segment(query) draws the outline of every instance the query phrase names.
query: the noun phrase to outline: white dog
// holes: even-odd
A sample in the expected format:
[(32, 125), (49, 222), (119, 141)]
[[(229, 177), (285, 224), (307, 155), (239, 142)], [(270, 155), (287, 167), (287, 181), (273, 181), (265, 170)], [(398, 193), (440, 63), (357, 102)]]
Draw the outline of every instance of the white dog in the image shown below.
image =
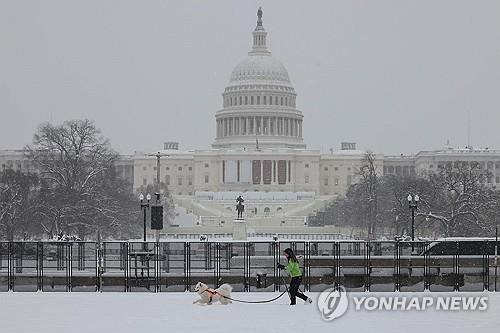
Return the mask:
[(200, 304), (212, 304), (212, 302), (218, 301), (222, 304), (226, 305), (226, 304), (232, 303), (230, 299), (227, 299), (231, 297), (232, 286), (228, 284), (222, 284), (219, 288), (215, 289), (210, 288), (205, 284), (201, 282), (196, 283), (195, 290), (201, 298), (193, 302), (193, 304), (199, 303)]

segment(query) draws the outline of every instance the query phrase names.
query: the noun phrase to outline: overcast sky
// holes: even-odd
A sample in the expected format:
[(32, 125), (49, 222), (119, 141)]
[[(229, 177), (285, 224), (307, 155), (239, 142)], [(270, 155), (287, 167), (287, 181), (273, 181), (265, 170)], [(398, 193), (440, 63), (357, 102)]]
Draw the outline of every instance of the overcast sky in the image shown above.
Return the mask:
[(467, 145), (467, 112), (471, 113), (471, 143), (475, 146), (500, 148), (500, 0), (479, 0), (359, 1), (192, 1), (58, 0), (31, 1), (1, 0), (0, 8), (0, 149), (21, 147), (30, 142), (36, 126), (41, 122), (83, 118), (93, 119), (119, 152), (128, 153), (138, 150), (156, 150), (166, 141), (179, 141), (182, 149), (207, 149), (215, 136), (215, 112), (221, 108), (221, 96), (234, 66), (245, 57), (251, 46), (251, 32), (256, 24), (256, 12), (259, 5), (264, 9), (263, 22), (268, 34), (268, 45), (274, 56), (285, 64), (298, 94), (297, 107), (304, 112), (304, 137), (308, 147), (328, 152), (329, 147), (338, 148), (341, 141), (354, 141), (362, 148), (388, 154), (410, 153), (426, 149), (440, 149), (449, 140), (454, 147)]

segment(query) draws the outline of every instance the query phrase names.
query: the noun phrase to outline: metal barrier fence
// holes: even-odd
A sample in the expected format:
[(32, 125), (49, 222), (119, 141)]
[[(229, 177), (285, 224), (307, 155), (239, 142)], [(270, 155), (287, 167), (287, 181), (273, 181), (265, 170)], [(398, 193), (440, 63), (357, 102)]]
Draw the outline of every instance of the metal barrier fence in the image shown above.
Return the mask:
[(236, 291), (282, 291), (288, 280), (285, 273), (276, 268), (276, 262), (286, 263), (282, 253), (285, 248), (291, 247), (298, 256), (303, 272), (303, 283), (306, 291), (321, 291), (334, 285), (341, 285), (351, 291), (497, 291), (500, 284), (499, 279), (498, 244), (493, 241), (476, 242), (474, 250), (462, 242), (440, 242), (440, 248), (436, 247), (434, 242), (356, 241), (281, 241), (223, 242), (46, 242), (0, 242), (0, 291), (65, 291), (69, 292), (94, 291), (155, 292), (192, 291), (197, 282), (201, 281), (214, 288), (223, 283), (230, 283)]

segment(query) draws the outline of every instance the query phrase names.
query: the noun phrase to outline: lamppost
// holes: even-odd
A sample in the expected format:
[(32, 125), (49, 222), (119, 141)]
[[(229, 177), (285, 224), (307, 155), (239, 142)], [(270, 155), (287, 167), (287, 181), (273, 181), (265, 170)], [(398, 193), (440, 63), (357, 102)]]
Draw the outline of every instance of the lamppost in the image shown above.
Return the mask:
[[(161, 184), (160, 161), (161, 157), (170, 157), (170, 154), (163, 154), (159, 152), (155, 153), (157, 154), (147, 154), (147, 156), (152, 156), (156, 157), (156, 169), (157, 173), (155, 186), (156, 188), (156, 205), (161, 205), (160, 200), (162, 192), (160, 188), (161, 188), (160, 184)], [(156, 242), (159, 242), (160, 236), (160, 230), (156, 228), (155, 233)], [(163, 228), (163, 224), (162, 227), (160, 228)]]
[(139, 197), (141, 210), (142, 208), (144, 212), (143, 223), (143, 237), (144, 245), (145, 247), (146, 239), (146, 224), (147, 214), (147, 210), (150, 206), (151, 195), (148, 193), (146, 196), (147, 203), (144, 203), (144, 195), (141, 193)]
[(413, 245), (414, 239), (414, 227), (415, 215), (415, 211), (417, 210), (419, 199), (420, 199), (418, 195), (415, 195), (409, 194), (407, 198), (409, 204), (409, 208), (411, 211), (411, 215), (412, 221), (411, 230), (412, 250), (413, 252), (414, 247), (414, 243)]

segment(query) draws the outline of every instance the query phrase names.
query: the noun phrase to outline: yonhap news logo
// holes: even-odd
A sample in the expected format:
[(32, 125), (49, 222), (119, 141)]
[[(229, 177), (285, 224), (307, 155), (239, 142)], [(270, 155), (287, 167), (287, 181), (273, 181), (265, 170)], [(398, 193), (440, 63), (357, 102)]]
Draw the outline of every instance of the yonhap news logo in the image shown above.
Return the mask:
[(326, 321), (330, 321), (339, 317), (343, 315), (347, 310), (349, 302), (348, 301), (348, 297), (345, 288), (341, 286), (337, 286), (339, 287), (330, 288), (323, 291), (319, 296), (317, 302), (318, 308), (321, 314), (322, 318)]
[(387, 295), (379, 294), (372, 295), (365, 293), (348, 294), (343, 286), (325, 289), (318, 297), (317, 304), (322, 319), (326, 321), (331, 321), (342, 316), (347, 312), (350, 303), (354, 304), (350, 309), (356, 311), (398, 311), (402, 312), (419, 311), (425, 311), (429, 310), (434, 311), (484, 311), (488, 309), (488, 296), (453, 295), (405, 294), (391, 294)]

